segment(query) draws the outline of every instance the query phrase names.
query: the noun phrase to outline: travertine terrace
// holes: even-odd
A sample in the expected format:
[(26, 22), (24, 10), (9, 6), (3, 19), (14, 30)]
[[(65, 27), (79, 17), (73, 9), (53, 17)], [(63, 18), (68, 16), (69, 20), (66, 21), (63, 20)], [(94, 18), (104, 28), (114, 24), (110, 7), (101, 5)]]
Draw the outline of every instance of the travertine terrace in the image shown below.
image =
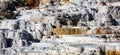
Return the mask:
[(0, 0), (0, 55), (120, 55), (120, 1), (118, 0)]

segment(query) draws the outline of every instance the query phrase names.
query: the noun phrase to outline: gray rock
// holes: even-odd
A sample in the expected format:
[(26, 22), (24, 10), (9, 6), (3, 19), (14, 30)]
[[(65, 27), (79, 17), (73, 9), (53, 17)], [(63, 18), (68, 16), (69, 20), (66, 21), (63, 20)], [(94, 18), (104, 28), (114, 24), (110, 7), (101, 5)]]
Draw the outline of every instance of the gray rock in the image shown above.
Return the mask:
[(0, 50), (2, 48), (6, 48), (7, 46), (6, 39), (5, 41), (4, 33), (2, 32), (0, 32)]

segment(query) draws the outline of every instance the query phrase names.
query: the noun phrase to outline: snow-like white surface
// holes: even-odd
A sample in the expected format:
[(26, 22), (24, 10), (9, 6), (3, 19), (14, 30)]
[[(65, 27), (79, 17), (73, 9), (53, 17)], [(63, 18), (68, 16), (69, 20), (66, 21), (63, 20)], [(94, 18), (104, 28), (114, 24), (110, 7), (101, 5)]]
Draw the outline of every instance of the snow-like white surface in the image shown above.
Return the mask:
[(72, 42), (85, 43), (100, 43), (105, 42), (105, 39), (100, 38), (102, 39), (98, 38), (92, 37), (77, 37), (73, 36), (75, 37), (69, 35), (68, 36), (64, 36), (63, 39), (67, 42)]

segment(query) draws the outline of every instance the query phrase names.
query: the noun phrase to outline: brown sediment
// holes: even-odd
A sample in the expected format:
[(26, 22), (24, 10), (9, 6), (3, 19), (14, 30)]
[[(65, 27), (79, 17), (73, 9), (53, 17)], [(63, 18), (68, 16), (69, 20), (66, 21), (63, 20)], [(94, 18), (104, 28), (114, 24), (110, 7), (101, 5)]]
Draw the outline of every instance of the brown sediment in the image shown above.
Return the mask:
[(105, 55), (120, 55), (120, 47), (116, 46), (118, 47), (114, 46), (106, 46), (105, 53)]
[(117, 51), (116, 50), (116, 55), (120, 55), (120, 50), (119, 52)]
[(61, 4), (63, 4), (63, 5), (70, 2), (68, 1), (70, 0), (61, 0)]
[(99, 27), (101, 28), (97, 28), (97, 32), (95, 33), (100, 34), (119, 34), (119, 31), (114, 30), (110, 29), (112, 30), (105, 29), (107, 28)]
[(101, 27), (99, 28), (97, 28), (97, 34), (108, 34), (108, 31), (105, 29)]
[(120, 55), (120, 51), (116, 51), (106, 50), (105, 53), (105, 55)]
[(116, 55), (116, 51), (106, 50), (105, 53), (105, 55)]
[(27, 0), (25, 4), (30, 8), (33, 8), (39, 6), (39, 2), (41, 1), (37, 0)]
[(52, 32), (56, 34), (57, 35), (66, 35), (79, 34), (86, 34), (87, 30), (82, 30), (82, 31), (78, 28), (56, 28), (52, 29)]

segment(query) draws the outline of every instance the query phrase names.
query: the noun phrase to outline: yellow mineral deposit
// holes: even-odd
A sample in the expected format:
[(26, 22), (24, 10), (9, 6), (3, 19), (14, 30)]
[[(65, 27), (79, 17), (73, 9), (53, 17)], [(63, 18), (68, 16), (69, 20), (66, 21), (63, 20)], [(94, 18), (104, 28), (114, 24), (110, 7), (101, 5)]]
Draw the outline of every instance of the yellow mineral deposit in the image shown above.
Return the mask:
[(105, 53), (105, 55), (120, 55), (120, 51), (116, 51), (106, 50)]
[(116, 55), (120, 55), (120, 51), (116, 51)]
[(97, 34), (108, 34), (108, 32), (105, 28), (101, 27), (99, 28), (97, 28)]
[(57, 35), (66, 35), (79, 34), (86, 34), (87, 30), (82, 30), (78, 28), (55, 28), (51, 30), (53, 31), (52, 32), (56, 34)]
[(116, 55), (115, 52), (115, 51), (106, 50), (105, 55)]
[(39, 6), (45, 5), (50, 3), (51, 0), (40, 0)]
[(63, 5), (66, 4), (70, 2), (69, 0), (61, 0), (61, 2), (59, 2)]

